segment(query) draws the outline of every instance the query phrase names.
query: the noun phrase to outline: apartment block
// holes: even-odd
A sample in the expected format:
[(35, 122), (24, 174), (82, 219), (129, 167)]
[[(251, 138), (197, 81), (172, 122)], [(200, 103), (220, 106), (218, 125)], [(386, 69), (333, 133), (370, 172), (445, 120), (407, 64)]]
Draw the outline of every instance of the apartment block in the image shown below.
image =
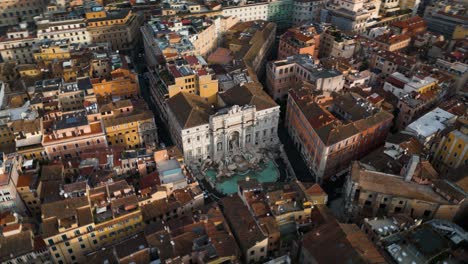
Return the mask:
[[(443, 181), (436, 181), (432, 186), (415, 183), (409, 180), (411, 175), (409, 165), (401, 176), (377, 172), (363, 168), (357, 161), (352, 164), (350, 176), (345, 184), (345, 207), (350, 217), (357, 220), (378, 215), (382, 215), (391, 216), (395, 214), (404, 214), (416, 219), (423, 219), (428, 220), (434, 218), (452, 220), (461, 209), (465, 199), (453, 198), (461, 196), (456, 194), (459, 190), (450, 183)], [(452, 195), (445, 195), (450, 192)]]
[(307, 54), (317, 59), (319, 50), (320, 40), (320, 31), (316, 30), (318, 29), (312, 25), (305, 24), (301, 26), (289, 29), (287, 32), (281, 35), (278, 49), (278, 54), (277, 59), (286, 59), (287, 57), (299, 54)]
[(33, 18), (39, 15), (45, 11), (46, 7), (50, 0), (6, 0), (2, 1), (2, 5), (0, 7), (0, 25), (11, 26), (17, 25), (22, 22), (33, 22)]
[(37, 39), (46, 39), (57, 40), (68, 39), (74, 43), (81, 43), (86, 45), (91, 43), (91, 39), (86, 27), (86, 22), (84, 18), (76, 16), (77, 17), (70, 16), (67, 14), (60, 13), (56, 14), (48, 13), (43, 16), (37, 19), (36, 18), (37, 32)]
[[(214, 204), (210, 204), (201, 209), (192, 217), (187, 217), (181, 223), (176, 219), (157, 223), (148, 227), (145, 233), (148, 244), (158, 249), (161, 262), (166, 263), (197, 261), (207, 263), (215, 263), (236, 262), (240, 261), (240, 250), (233, 235), (230, 227), (218, 206)], [(179, 228), (175, 229), (166, 227), (172, 226), (176, 223)]]
[(256, 74), (256, 78), (261, 78), (264, 76), (265, 66), (268, 54), (271, 50), (275, 41), (276, 29), (276, 24), (261, 20), (257, 20), (255, 21), (237, 23), (226, 32), (225, 36), (224, 47), (229, 49), (232, 60), (239, 60), (244, 65), (237, 65), (240, 66), (244, 66), (249, 71), (251, 71)]
[(103, 263), (107, 262), (114, 263), (153, 263), (159, 261), (159, 256), (155, 247), (151, 247), (148, 243), (143, 232), (138, 232), (140, 233), (135, 233), (135, 235), (105, 248), (96, 250), (96, 251), (86, 254), (86, 263)]
[(124, 181), (119, 181), (111, 183), (106, 183), (91, 189), (86, 190), (86, 195), (67, 198), (54, 202), (43, 204), (41, 209), (42, 213), (42, 220), (43, 238), (52, 257), (55, 263), (80, 263), (84, 261), (87, 253), (99, 250), (130, 236), (143, 229), (142, 216), (138, 201), (133, 188)]
[(200, 55), (204, 56), (214, 51), (220, 43), (223, 33), (240, 20), (234, 16), (195, 17), (176, 17), (166, 20), (155, 19), (151, 20), (141, 28), (145, 50), (146, 58), (150, 66), (156, 66), (161, 56), (166, 59), (173, 59), (178, 56), (189, 55)]
[(110, 97), (123, 98), (129, 98), (138, 96), (140, 91), (139, 86), (137, 74), (132, 72), (128, 69), (124, 68), (117, 68), (109, 73), (108, 77), (95, 78), (91, 79), (93, 91), (96, 96), (104, 98)]
[(99, 112), (107, 114), (102, 116), (104, 128), (109, 146), (119, 146), (127, 148), (152, 147), (156, 146), (158, 141), (156, 123), (155, 125), (154, 117), (151, 111), (146, 109), (142, 106), (136, 108), (129, 99), (110, 103), (101, 107)]
[(61, 111), (66, 112), (78, 110), (81, 110), (85, 108), (84, 102), (87, 101), (87, 107), (91, 108), (92, 107), (96, 108), (96, 100), (91, 81), (88, 77), (78, 78), (75, 82), (62, 83), (59, 89), (59, 93), (57, 97), (58, 107)]
[(151, 87), (151, 98), (161, 112), (164, 119), (167, 119), (167, 99), (177, 96), (179, 93), (183, 92), (196, 95), (203, 99), (206, 104), (216, 104), (218, 99), (217, 96), (219, 85), (218, 81), (215, 77), (213, 70), (209, 67), (204, 59), (200, 56), (193, 56), (186, 56), (170, 61), (163, 67), (149, 76)]
[(12, 27), (7, 31), (6, 35), (0, 38), (0, 55), (3, 61), (13, 61), (19, 64), (26, 64), (34, 62), (32, 47), (36, 41), (36, 36), (32, 31), (28, 30), (25, 23), (21, 23), (19, 27)]
[(423, 76), (419, 77), (415, 75), (409, 78), (402, 74), (398, 72), (394, 72), (387, 78), (383, 87), (384, 90), (390, 92), (396, 96), (399, 97), (403, 96), (412, 92), (416, 92), (422, 94), (428, 92), (437, 88), (438, 80), (430, 76)]
[(243, 4), (222, 7), (222, 16), (229, 16), (238, 17), (239, 21), (244, 22), (258, 20), (267, 20), (268, 18), (269, 7), (269, 3), (265, 2), (258, 3), (248, 4), (243, 5)]
[(394, 116), (383, 110), (376, 108), (364, 98), (354, 93), (348, 93), (337, 96), (329, 103), (320, 104), (315, 102), (309, 89), (302, 88), (290, 89), (286, 114), (286, 122), (288, 131), (291, 136), (296, 147), (302, 155), (310, 169), (315, 175), (318, 182), (347, 170), (350, 162), (355, 159), (361, 157), (384, 142), (390, 128)]
[(339, 222), (332, 214), (326, 206), (318, 205), (313, 208), (311, 217), (313, 224), (313, 228), (302, 236), (297, 242), (299, 249), (295, 263), (305, 264), (316, 263), (341, 263), (349, 261), (360, 263), (375, 263), (381, 264), (386, 263), (386, 260), (375, 244), (371, 240), (367, 238), (365, 233), (355, 224), (344, 224)]
[(443, 135), (440, 141), (436, 143), (433, 147), (434, 154), (432, 160), (436, 169), (443, 171), (454, 169), (468, 165), (468, 128), (465, 124), (458, 129), (455, 129)]
[(24, 215), (27, 209), (16, 188), (18, 184), (19, 175), (21, 167), (20, 166), (23, 161), (21, 156), (17, 155), (10, 155), (8, 156), (4, 153), (0, 153), (0, 208), (2, 212), (10, 211), (14, 211)]
[(69, 60), (73, 56), (79, 56), (83, 54), (85, 47), (81, 44), (77, 43), (73, 43), (68, 39), (56, 40), (44, 39), (36, 42), (33, 47), (32, 52), (33, 52), (33, 56), (36, 62), (42, 62), (46, 65), (50, 65), (54, 61), (59, 60)]
[(398, 99), (398, 106), (399, 112), (398, 117), (396, 121), (396, 125), (399, 129), (403, 129), (417, 118), (426, 113), (426, 111), (435, 105), (441, 98), (439, 89), (435, 89), (428, 92), (422, 93), (412, 92), (403, 96)]
[(137, 13), (133, 13), (132, 11), (123, 9), (115, 11), (105, 11), (98, 8), (86, 13), (87, 30), (93, 43), (107, 42), (111, 43), (112, 50), (118, 51), (131, 51), (135, 48), (140, 35), (139, 29), (143, 22), (143, 16)]
[(311, 83), (316, 91), (321, 91), (328, 95), (334, 92), (340, 91), (344, 85), (344, 78), (341, 72), (334, 69), (326, 69), (322, 66), (315, 63), (314, 59), (309, 55), (293, 55), (284, 60), (280, 60), (268, 63), (267, 68), (267, 88), (270, 95), (276, 100), (285, 99), (290, 88), (305, 82)]
[[(24, 263), (51, 263), (51, 257), (43, 241), (39, 236), (35, 236), (31, 227), (26, 227), (26, 224), (16, 223), (0, 228), (3, 234), (0, 238), (0, 242), (3, 246), (0, 252), (0, 262), (5, 263), (17, 264)], [(18, 226), (20, 227), (16, 229), (11, 228)]]
[(428, 30), (435, 33), (443, 35), (450, 40), (453, 37), (457, 26), (467, 24), (468, 18), (466, 15), (466, 8), (460, 3), (450, 3), (450, 1), (438, 1), (432, 3), (425, 8), (424, 13), (424, 20), (426, 21)]
[(232, 197), (224, 197), (221, 201), (223, 213), (232, 231), (234, 237), (240, 247), (242, 259), (245, 263), (250, 263), (259, 262), (267, 258), (268, 238), (263, 232), (258, 224), (250, 213), (248, 208), (237, 195)]
[[(39, 181), (39, 176), (38, 171), (26, 171), (20, 174), (18, 178), (18, 182), (16, 186), (17, 191), (19, 195), (23, 201), (28, 210), (30, 214), (34, 217), (40, 218), (41, 212), (40, 208), (41, 206), (41, 201), (38, 194), (37, 189)], [(32, 159), (29, 163), (33, 163)]]
[[(413, 262), (420, 263), (436, 261), (439, 259), (446, 261), (463, 262), (465, 257), (459, 253), (463, 250), (467, 235), (463, 228), (450, 221), (439, 219), (435, 219), (422, 223), (418, 223), (386, 238), (381, 241), (381, 249), (384, 251), (391, 261), (397, 261), (400, 259), (404, 262)], [(434, 245), (435, 242), (438, 246), (433, 247), (431, 251), (425, 251), (427, 247)], [(393, 224), (389, 226), (385, 226), (381, 229), (395, 229)], [(460, 239), (453, 239), (453, 237), (460, 237)]]
[(352, 37), (344, 33), (341, 30), (331, 27), (325, 30), (322, 34), (320, 40), (320, 57), (326, 58), (327, 57), (335, 57), (352, 58), (356, 50), (357, 46), (356, 40)]
[(282, 29), (290, 27), (293, 23), (293, 19), (294, 1), (292, 0), (273, 0), (268, 2), (268, 6), (267, 21), (271, 22), (276, 23), (277, 27)]
[(27, 101), (19, 107), (11, 107), (4, 110), (0, 110), (0, 151), (8, 154), (10, 153), (14, 153), (15, 149), (15, 135), (13, 130), (9, 127), (13, 122), (22, 120), (26, 120), (30, 121), (38, 118), (38, 112), (34, 110), (30, 107), (30, 103), (31, 102)]
[(455, 115), (438, 107), (428, 112), (408, 125), (405, 129), (405, 133), (411, 134), (419, 140), (425, 147), (429, 148), (440, 131), (442, 131), (453, 125), (458, 117)]
[[(239, 181), (239, 187), (238, 194), (246, 205), (251, 210), (253, 215), (258, 221), (262, 222), (260, 219), (272, 217), (276, 223), (278, 228), (283, 228), (289, 225), (304, 226), (310, 224), (311, 209), (316, 205), (322, 205), (327, 203), (327, 195), (318, 184), (310, 185), (307, 187), (301, 182), (297, 181), (286, 184), (261, 184), (254, 179), (247, 179), (244, 181)], [(275, 251), (272, 247), (278, 249), (280, 245), (269, 245), (269, 251)], [(267, 229), (265, 232), (268, 233)]]
[(42, 129), (42, 123), (40, 118), (32, 120), (19, 120), (11, 122), (9, 126), (14, 136), (15, 140), (15, 145), (17, 153), (21, 155), (26, 159), (32, 159), (43, 160), (48, 158), (46, 153), (42, 145), (43, 130)]
[(417, 65), (417, 62), (415, 57), (408, 56), (400, 53), (387, 51), (388, 50), (378, 50), (380, 51), (370, 53), (370, 67), (375, 70), (378, 74), (382, 81), (395, 72), (399, 72), (405, 75), (409, 75), (414, 70)]
[(343, 31), (348, 32), (362, 33), (366, 31), (368, 25), (368, 21), (372, 18), (376, 18), (378, 15), (380, 7), (380, 1), (372, 0), (335, 0), (329, 2), (321, 12), (321, 22), (331, 23), (334, 26)]
[(296, 24), (303, 22), (313, 21), (314, 22), (320, 22), (320, 16), (321, 11), (325, 6), (326, 1), (322, 0), (297, 0), (293, 2), (293, 9), (292, 22)]
[(85, 110), (81, 110), (76, 112), (66, 114), (53, 118), (43, 120), (44, 135), (42, 140), (42, 144), (47, 154), (49, 159), (69, 159), (73, 157), (79, 157), (82, 150), (98, 148), (107, 146), (107, 142), (104, 128), (103, 128), (100, 120), (96, 121), (87, 119), (89, 111)]

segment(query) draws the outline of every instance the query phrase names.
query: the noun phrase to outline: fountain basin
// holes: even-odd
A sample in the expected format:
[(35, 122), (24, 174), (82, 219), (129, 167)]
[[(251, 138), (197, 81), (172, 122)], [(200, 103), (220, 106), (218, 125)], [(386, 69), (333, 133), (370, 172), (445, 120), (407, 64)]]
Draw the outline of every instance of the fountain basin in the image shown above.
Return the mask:
[(240, 180), (244, 180), (247, 176), (251, 179), (257, 179), (260, 183), (267, 182), (274, 182), (278, 179), (280, 174), (273, 161), (269, 160), (266, 164), (259, 164), (260, 168), (258, 171), (250, 170), (235, 173), (229, 177), (224, 177), (216, 179), (216, 171), (212, 169), (206, 169), (205, 175), (207, 179), (219, 192), (227, 195), (237, 192), (238, 186), (237, 182)]

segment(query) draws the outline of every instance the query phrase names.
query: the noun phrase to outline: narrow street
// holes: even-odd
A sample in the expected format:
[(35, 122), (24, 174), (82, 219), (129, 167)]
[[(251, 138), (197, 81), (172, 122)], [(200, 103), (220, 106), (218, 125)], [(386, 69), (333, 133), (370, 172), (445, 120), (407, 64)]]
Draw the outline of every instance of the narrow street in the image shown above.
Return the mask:
[[(135, 59), (135, 68), (138, 74), (141, 95), (146, 102), (152, 112), (153, 112), (158, 130), (158, 135), (160, 142), (165, 144), (165, 146), (169, 146), (173, 145), (172, 140), (169, 133), (165, 123), (161, 119), (160, 115), (155, 105), (151, 101), (150, 96), (149, 85), (148, 80), (144, 77), (144, 73), (147, 71), (144, 56), (137, 56)], [(141, 54), (144, 52), (142, 48), (139, 54)]]

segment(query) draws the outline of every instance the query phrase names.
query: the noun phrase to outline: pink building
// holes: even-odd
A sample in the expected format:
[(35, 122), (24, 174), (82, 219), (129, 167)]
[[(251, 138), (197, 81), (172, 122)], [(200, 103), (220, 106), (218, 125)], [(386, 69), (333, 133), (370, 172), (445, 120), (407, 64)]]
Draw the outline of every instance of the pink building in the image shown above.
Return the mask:
[(280, 39), (278, 51), (278, 59), (285, 59), (290, 56), (298, 54), (307, 54), (317, 58), (319, 49), (320, 39), (320, 35), (317, 31), (314, 26), (302, 26), (300, 27), (292, 28), (282, 35)]
[(89, 120), (86, 111), (82, 111), (60, 116), (53, 120), (43, 120), (44, 134), (42, 144), (47, 154), (49, 159), (68, 159), (80, 156), (81, 152), (85, 150), (98, 148), (107, 146), (106, 136), (102, 127), (101, 121), (93, 121)]
[(323, 91), (325, 95), (329, 95), (332, 92), (336, 92), (342, 89), (344, 85), (344, 78), (341, 72), (335, 69), (326, 69), (321, 65), (315, 64), (314, 59), (309, 55), (301, 54), (297, 55), (291, 56), (284, 60), (280, 60), (268, 63), (266, 72), (267, 76), (267, 90), (274, 100), (282, 100), (287, 98), (288, 90), (300, 82), (306, 81), (312, 84), (319, 91)]

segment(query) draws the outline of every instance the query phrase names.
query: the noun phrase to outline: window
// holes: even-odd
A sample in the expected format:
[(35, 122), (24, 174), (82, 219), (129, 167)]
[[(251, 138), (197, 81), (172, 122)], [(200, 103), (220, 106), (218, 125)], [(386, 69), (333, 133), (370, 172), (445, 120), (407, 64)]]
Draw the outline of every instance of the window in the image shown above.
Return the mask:
[(255, 251), (253, 249), (250, 253), (250, 255), (254, 255), (255, 253)]

